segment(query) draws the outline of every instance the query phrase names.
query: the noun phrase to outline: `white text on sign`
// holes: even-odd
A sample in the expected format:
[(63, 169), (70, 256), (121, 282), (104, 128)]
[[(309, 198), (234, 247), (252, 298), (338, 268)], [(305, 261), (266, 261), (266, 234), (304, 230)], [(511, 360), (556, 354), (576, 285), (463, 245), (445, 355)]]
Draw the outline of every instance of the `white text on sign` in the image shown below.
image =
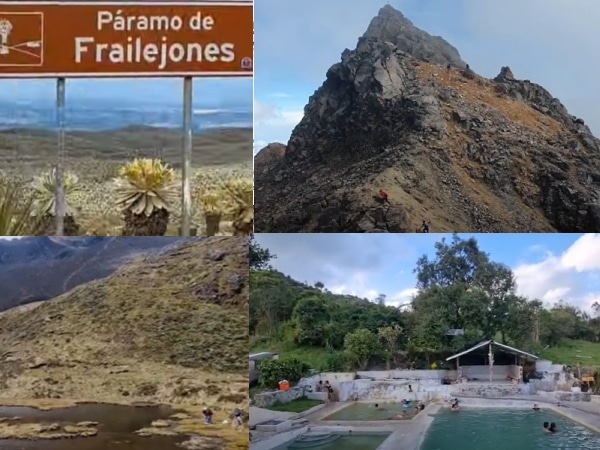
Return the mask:
[[(98, 63), (110, 62), (115, 64), (130, 63), (145, 63), (157, 65), (158, 69), (162, 70), (168, 67), (170, 63), (187, 62), (231, 62), (235, 60), (235, 44), (228, 42), (185, 42), (170, 42), (166, 36), (162, 36), (154, 42), (145, 42), (142, 37), (129, 35), (117, 43), (97, 42), (94, 37), (75, 37), (74, 59), (77, 64), (91, 57)], [(142, 32), (155, 31), (170, 32), (184, 30), (195, 33), (210, 32), (216, 25), (213, 16), (205, 15), (200, 11), (186, 19), (179, 16), (131, 16), (123, 15), (121, 9), (115, 12), (107, 11), (101, 11), (97, 12), (96, 30), (101, 31), (108, 29), (121, 32)]]

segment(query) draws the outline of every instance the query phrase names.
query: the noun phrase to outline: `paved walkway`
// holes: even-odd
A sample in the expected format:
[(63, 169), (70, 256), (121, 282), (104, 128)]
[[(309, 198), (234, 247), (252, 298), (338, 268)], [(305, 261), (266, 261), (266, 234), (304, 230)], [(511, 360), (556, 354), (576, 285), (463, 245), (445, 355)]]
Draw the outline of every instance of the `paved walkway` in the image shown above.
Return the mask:
[(271, 420), (278, 419), (286, 420), (299, 414), (291, 412), (286, 412), (274, 411), (262, 408), (254, 407), (251, 406), (249, 412), (250, 417), (249, 421), (249, 425), (251, 426)]

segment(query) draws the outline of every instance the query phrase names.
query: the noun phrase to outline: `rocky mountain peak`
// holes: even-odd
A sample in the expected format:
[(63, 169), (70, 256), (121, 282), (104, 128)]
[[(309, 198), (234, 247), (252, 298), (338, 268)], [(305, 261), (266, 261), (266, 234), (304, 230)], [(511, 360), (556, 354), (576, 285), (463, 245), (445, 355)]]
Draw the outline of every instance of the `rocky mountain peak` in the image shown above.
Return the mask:
[(437, 36), (433, 36), (417, 27), (399, 11), (389, 5), (385, 5), (379, 11), (378, 15), (372, 19), (366, 31), (363, 35), (362, 39), (374, 39), (392, 44), (399, 49), (418, 59), (444, 65), (449, 64), (454, 67), (464, 68), (466, 64), (461, 58), (458, 50), (442, 38)]
[[(413, 232), (425, 221), (430, 222), (432, 231), (524, 232), (528, 231), (592, 232), (600, 228), (600, 142), (580, 118), (571, 115), (560, 101), (539, 84), (516, 78), (508, 66), (504, 66), (493, 80), (480, 76), (461, 60), (457, 50), (445, 41), (418, 29), (399, 12), (386, 5), (372, 22), (354, 50), (343, 50), (340, 61), (328, 70), (323, 84), (310, 98), (301, 121), (293, 131), (282, 158), (265, 156), (281, 154), (281, 146), (271, 148), (255, 160), (255, 208), (257, 213), (256, 232)], [(378, 195), (380, 188), (389, 193), (390, 204), (382, 204)]]

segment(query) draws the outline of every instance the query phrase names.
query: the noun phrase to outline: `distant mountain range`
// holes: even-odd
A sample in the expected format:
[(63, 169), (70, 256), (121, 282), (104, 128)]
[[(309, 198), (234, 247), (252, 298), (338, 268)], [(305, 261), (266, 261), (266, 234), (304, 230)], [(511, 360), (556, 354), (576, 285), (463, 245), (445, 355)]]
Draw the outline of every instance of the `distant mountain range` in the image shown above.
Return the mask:
[(108, 276), (112, 273), (124, 262), (137, 256), (150, 254), (162, 251), (187, 238), (179, 237), (26, 237), (20, 239), (0, 240), (0, 311), (33, 302), (45, 300), (55, 297), (81, 284)]

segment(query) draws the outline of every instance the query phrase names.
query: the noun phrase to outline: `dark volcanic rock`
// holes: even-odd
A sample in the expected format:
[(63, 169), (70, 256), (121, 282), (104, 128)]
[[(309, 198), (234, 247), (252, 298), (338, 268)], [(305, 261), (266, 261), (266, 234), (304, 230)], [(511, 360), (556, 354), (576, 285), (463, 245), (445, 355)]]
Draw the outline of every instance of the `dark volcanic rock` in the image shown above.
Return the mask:
[(387, 5), (380, 9), (379, 13), (371, 22), (363, 36), (391, 43), (400, 50), (409, 53), (416, 58), (445, 66), (449, 64), (458, 68), (464, 68), (466, 64), (461, 58), (458, 50), (442, 38), (437, 36), (433, 36), (426, 32), (416, 27), (398, 11), (389, 5)]
[[(517, 80), (509, 67), (503, 67), (494, 81), (481, 77), (465, 64), (451, 45), (416, 28), (398, 12), (386, 5), (371, 23), (354, 50), (344, 50), (340, 61), (328, 69), (325, 82), (310, 98), (301, 121), (294, 130), (284, 151), (280, 145), (267, 147), (255, 158), (255, 186), (256, 232), (414, 232), (424, 220), (431, 222), (431, 231), (527, 232), (557, 231), (566, 232), (598, 231), (600, 225), (600, 143), (581, 119), (570, 115), (562, 103), (542, 87), (527, 80)], [(380, 188), (387, 191), (392, 205), (381, 205), (378, 195)]]

